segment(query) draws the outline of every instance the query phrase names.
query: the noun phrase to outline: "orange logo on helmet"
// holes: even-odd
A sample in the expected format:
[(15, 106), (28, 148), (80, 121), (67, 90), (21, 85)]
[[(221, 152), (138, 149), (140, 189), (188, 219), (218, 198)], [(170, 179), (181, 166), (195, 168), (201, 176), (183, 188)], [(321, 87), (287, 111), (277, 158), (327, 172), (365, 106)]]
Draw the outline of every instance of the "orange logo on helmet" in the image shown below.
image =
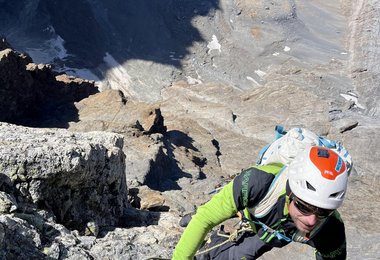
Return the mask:
[(341, 174), (346, 171), (346, 166), (342, 159), (334, 152), (331, 150), (326, 148), (318, 147), (312, 147), (309, 155), (312, 162), (319, 170), (324, 178), (331, 180), (335, 180), (337, 176)]

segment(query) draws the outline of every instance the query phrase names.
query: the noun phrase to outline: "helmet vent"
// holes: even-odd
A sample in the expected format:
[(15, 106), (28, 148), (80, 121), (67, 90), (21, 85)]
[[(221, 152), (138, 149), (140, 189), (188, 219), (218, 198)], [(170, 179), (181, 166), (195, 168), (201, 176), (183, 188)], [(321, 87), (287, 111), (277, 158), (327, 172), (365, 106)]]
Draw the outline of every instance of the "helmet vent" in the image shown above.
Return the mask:
[(341, 192), (337, 192), (330, 195), (329, 198), (343, 199), (342, 198), (344, 197), (345, 193), (344, 191), (339, 191)]
[(316, 191), (316, 189), (308, 182), (306, 182), (307, 188), (308, 189), (314, 191)]

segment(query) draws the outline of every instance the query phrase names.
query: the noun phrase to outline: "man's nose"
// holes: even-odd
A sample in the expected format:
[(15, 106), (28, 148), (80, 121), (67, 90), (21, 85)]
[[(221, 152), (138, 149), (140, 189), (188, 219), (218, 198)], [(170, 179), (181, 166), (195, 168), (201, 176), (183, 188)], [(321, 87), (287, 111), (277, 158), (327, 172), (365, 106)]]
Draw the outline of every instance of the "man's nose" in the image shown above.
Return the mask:
[(318, 223), (318, 219), (316, 215), (314, 214), (310, 214), (312, 215), (306, 216), (306, 224), (310, 226), (313, 226), (317, 224)]

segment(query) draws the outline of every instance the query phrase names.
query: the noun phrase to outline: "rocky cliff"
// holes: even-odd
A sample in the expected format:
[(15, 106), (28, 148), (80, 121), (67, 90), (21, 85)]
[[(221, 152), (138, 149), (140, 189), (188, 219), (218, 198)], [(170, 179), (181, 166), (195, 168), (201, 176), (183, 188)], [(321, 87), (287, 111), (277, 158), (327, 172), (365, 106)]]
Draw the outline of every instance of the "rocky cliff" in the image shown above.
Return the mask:
[[(127, 195), (125, 169), (125, 157), (122, 151), (123, 143), (122, 137), (114, 134), (99, 132), (94, 132), (86, 134), (72, 133), (65, 130), (45, 130), (28, 128), (2, 123), (0, 127), (1, 185), (1, 239), (2, 249), (0, 253), (2, 259), (20, 259), (41, 258), (56, 254), (63, 256), (71, 251), (70, 244), (76, 245), (76, 236), (83, 235), (97, 236), (100, 229), (117, 226), (123, 219), (127, 205)], [(75, 235), (70, 234), (70, 230), (76, 230)], [(64, 251), (60, 251), (59, 247), (65, 247)]]
[[(2, 106), (0, 109), (0, 120), (12, 123), (31, 126), (59, 127), (64, 127), (65, 122), (70, 121), (76, 121), (75, 114), (75, 109), (71, 104), (99, 91), (91, 81), (71, 77), (53, 72), (51, 64), (34, 64), (29, 56), (11, 49), (8, 43), (3, 38), (0, 47), (0, 78), (1, 92), (0, 99)], [(66, 118), (61, 118), (64, 113)]]
[[(134, 6), (128, 0), (117, 6), (114, 2), (70, 1), (70, 5), (53, 1), (16, 1), (12, 2), (0, 1), (3, 25), (0, 33), (8, 34), (20, 51), (26, 49), (20, 38), (23, 30), (29, 31), (29, 49), (34, 56), (39, 39), (46, 40), (46, 34), (63, 37), (70, 55), (52, 60), (54, 65), (34, 64), (29, 56), (13, 50), (8, 42), (0, 41), (0, 121), (9, 122), (0, 124), (0, 211), (0, 243), (3, 247), (0, 256), (5, 259), (144, 259), (155, 256), (169, 258), (183, 228), (179, 226), (179, 219), (210, 198), (208, 192), (227, 181), (242, 169), (253, 164), (260, 149), (273, 139), (273, 127), (279, 123), (287, 127), (302, 126), (343, 143), (355, 160), (347, 197), (341, 212), (346, 225), (349, 259), (377, 259), (380, 235), (378, 225), (380, 212), (376, 204), (379, 196), (379, 150), (378, 86), (378, 27), (375, 21), (380, 9), (376, 1), (346, 1), (330, 3), (319, 1), (174, 1), (163, 11), (161, 3), (144, 1)], [(99, 83), (68, 76), (52, 69), (86, 64), (101, 75), (102, 80), (117, 83), (98, 92)], [(296, 244), (263, 255), (262, 259), (312, 259), (313, 249)], [(88, 18), (73, 31), (61, 23), (67, 16), (72, 23), (78, 20), (75, 10), (84, 10)], [(39, 27), (51, 24), (56, 30), (39, 31)], [(137, 14), (143, 14), (150, 19), (142, 21)], [(89, 44), (88, 38), (95, 38), (94, 45)], [(95, 25), (100, 25), (100, 31), (94, 31)], [(110, 55), (102, 59), (104, 50)], [(15, 21), (20, 29), (14, 30)]]

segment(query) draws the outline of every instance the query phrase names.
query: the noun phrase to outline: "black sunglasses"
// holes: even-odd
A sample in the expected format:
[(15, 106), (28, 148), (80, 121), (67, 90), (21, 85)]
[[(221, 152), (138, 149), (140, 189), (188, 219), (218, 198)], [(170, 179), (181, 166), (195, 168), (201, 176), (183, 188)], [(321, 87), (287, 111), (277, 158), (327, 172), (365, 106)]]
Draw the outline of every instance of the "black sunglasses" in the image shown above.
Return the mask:
[(293, 199), (295, 207), (303, 214), (307, 216), (314, 214), (318, 219), (322, 219), (326, 218), (331, 215), (334, 211), (334, 210), (327, 209), (323, 209), (309, 204), (303, 201), (295, 196), (293, 196)]

